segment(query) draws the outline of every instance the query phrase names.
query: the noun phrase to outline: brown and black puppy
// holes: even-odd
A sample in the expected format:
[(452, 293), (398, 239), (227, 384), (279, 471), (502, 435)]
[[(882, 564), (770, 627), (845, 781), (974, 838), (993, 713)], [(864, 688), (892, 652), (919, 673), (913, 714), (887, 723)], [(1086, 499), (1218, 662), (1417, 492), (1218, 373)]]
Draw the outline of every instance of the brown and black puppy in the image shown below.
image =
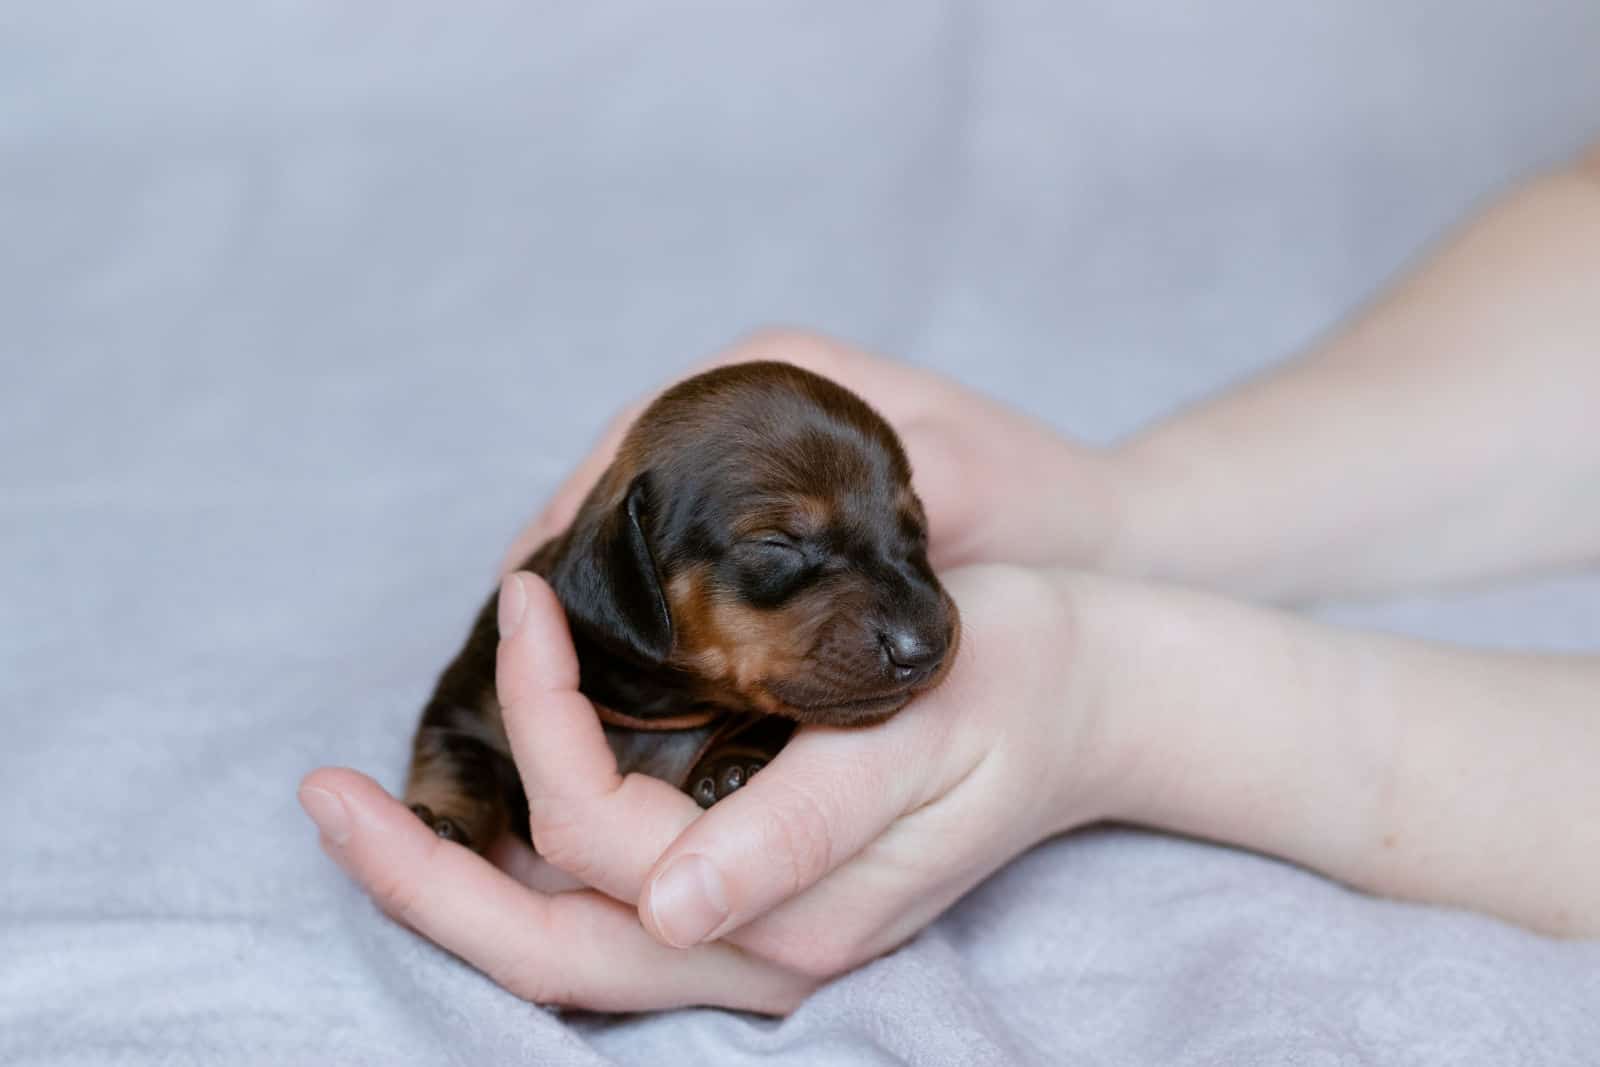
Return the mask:
[[(597, 706), (622, 770), (649, 773), (679, 785), (706, 807), (740, 786), (783, 746), (797, 723), (855, 726), (881, 721), (942, 679), (954, 656), (959, 628), (955, 607), (928, 565), (926, 520), (903, 449), (890, 427), (861, 399), (833, 382), (788, 364), (765, 362), (727, 366), (681, 382), (658, 398), (631, 427), (616, 457), (562, 535), (540, 547), (523, 566), (549, 580), (567, 614), (580, 665), (580, 688)], [(529, 838), (527, 805), (505, 735), (495, 690), (496, 600), (490, 597), (459, 656), (443, 672), (416, 734), (405, 800), (439, 834), (482, 850), (504, 829)]]

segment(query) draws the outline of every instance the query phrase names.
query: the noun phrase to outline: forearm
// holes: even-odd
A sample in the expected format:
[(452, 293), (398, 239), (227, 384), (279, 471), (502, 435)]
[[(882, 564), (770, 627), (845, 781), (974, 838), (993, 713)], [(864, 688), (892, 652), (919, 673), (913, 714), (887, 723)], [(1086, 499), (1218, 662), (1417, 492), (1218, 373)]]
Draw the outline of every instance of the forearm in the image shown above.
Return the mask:
[(1107, 564), (1116, 571), (1281, 600), (1360, 595), (1600, 559), (1600, 167), (1600, 162), (1531, 182), (1467, 226), (1383, 300), (1301, 359), (1152, 428), (1118, 450), (1114, 462), (1124, 487), (1123, 518)]
[(1078, 669), (1092, 674), (1081, 690), (1102, 720), (1103, 816), (1172, 830), (1278, 855), (1373, 893), (1487, 911), (1546, 932), (1600, 936), (1600, 788), (1600, 659), (1473, 652), (1388, 636), (1355, 633), (1195, 593), (1076, 576), (1067, 580), (1080, 624)]

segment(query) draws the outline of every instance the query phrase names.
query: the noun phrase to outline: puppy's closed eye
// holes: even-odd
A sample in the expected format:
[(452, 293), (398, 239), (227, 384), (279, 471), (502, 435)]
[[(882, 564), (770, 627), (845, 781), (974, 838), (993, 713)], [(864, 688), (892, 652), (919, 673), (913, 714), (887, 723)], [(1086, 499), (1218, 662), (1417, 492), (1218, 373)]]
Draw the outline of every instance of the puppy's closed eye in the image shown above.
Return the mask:
[(764, 548), (783, 550), (794, 553), (803, 555), (803, 548), (797, 543), (795, 539), (787, 535), (771, 534), (755, 539), (754, 544)]
[(798, 588), (815, 570), (814, 561), (803, 546), (786, 538), (770, 536), (738, 542), (730, 554), (730, 560), (734, 565), (738, 589), (753, 606), (775, 607)]

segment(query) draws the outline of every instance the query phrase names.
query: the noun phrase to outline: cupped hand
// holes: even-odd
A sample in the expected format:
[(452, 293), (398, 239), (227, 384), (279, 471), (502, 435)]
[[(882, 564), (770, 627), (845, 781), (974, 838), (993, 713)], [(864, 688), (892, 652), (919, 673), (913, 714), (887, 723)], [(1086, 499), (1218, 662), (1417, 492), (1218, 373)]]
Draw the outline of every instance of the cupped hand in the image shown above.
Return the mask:
[(815, 985), (903, 943), (994, 870), (1044, 837), (1100, 817), (1101, 730), (1061, 664), (1071, 661), (1076, 632), (1069, 597), (1046, 573), (1004, 565), (953, 571), (946, 582), (965, 619), (962, 650), (946, 682), (882, 725), (856, 730), (806, 728), (747, 786), (704, 813), (681, 791), (643, 774), (620, 775), (591, 704), (577, 690), (578, 666), (561, 608), (546, 583), (531, 574), (509, 575), (503, 584), (498, 679), (504, 719), (529, 800), (536, 855), (518, 842), (501, 841), (492, 862), (432, 835), (378, 785), (350, 770), (322, 769), (305, 779), (301, 800), (323, 827), (323, 847), (385, 910), (526, 998), (612, 1011), (704, 1003), (780, 1014), (793, 1009)]
[[(577, 691), (577, 664), (558, 602), (541, 579), (514, 576), (502, 596), (526, 608), (516, 625), (504, 625), (498, 679), (506, 724), (530, 801), (538, 852), (505, 838), (484, 858), (437, 838), (374, 781), (350, 769), (322, 768), (302, 782), (301, 801), (322, 829), (322, 847), (392, 915), (531, 1001), (615, 1011), (709, 1004), (780, 1014), (793, 1009), (819, 982), (904, 942), (988, 874), (1045, 836), (1096, 818), (1095, 725), (1062, 684), (1060, 665), (1076, 639), (1068, 599), (1046, 573), (1002, 566), (954, 571), (945, 581), (964, 614), (963, 649), (946, 683), (885, 724), (863, 730), (803, 729), (758, 778), (705, 814), (680, 791), (644, 775), (620, 776), (592, 707)], [(1119, 510), (1105, 457), (1058, 437), (1049, 428), (940, 376), (806, 333), (777, 331), (756, 335), (694, 369), (765, 358), (788, 361), (843, 383), (871, 402), (903, 437), (930, 521), (932, 557), (941, 568), (982, 561), (1093, 561), (1105, 547)], [(647, 399), (621, 414), (507, 554), (507, 571), (569, 522)]]
[(710, 1004), (770, 1014), (791, 1012), (817, 984), (814, 979), (726, 944), (705, 945), (687, 953), (661, 945), (640, 926), (633, 909), (593, 890), (573, 889), (571, 881), (502, 842), (488, 859), (436, 836), (401, 803), (368, 777), (350, 769), (324, 767), (309, 774), (300, 785), (300, 803), (319, 826), (323, 850), (393, 918), (471, 964), (514, 995), (539, 1004), (613, 1012), (641, 1011)]
[[(771, 329), (754, 335), (690, 369), (690, 374), (731, 363), (773, 359), (798, 365), (842, 384), (867, 400), (898, 432), (911, 459), (914, 482), (930, 520), (930, 558), (939, 569), (979, 562), (1001, 562), (1093, 566), (1107, 550), (1123, 508), (1118, 471), (1108, 454), (1069, 441), (1040, 422), (938, 374), (872, 354), (814, 333)], [(564, 529), (615, 454), (625, 432), (653, 396), (629, 406), (617, 416), (539, 514), (518, 536), (502, 564), (502, 574), (519, 566), (536, 547)]]
[(963, 645), (947, 680), (887, 722), (865, 729), (805, 728), (746, 786), (705, 812), (676, 788), (642, 775), (620, 776), (593, 709), (576, 690), (577, 666), (558, 603), (538, 577), (511, 575), (502, 595), (525, 603), (523, 622), (499, 650), (498, 677), (507, 726), (530, 802), (534, 842), (544, 861), (619, 900), (637, 903), (643, 925), (663, 943), (684, 948), (723, 939), (756, 956), (817, 979), (839, 973), (904, 942), (1000, 865), (1052, 834), (1103, 815), (1104, 733), (1083, 687), (1071, 683), (1077, 631), (1068, 584), (1049, 573), (1006, 565), (951, 571), (945, 580), (963, 615)]
[(545, 582), (530, 574), (509, 575), (503, 584), (498, 679), (504, 720), (530, 804), (536, 854), (509, 838), (488, 859), (432, 835), (396, 800), (356, 771), (325, 768), (306, 777), (301, 801), (321, 826), (323, 848), (391, 914), (527, 999), (601, 1010), (631, 1010), (707, 1004), (780, 1014), (791, 1010), (818, 984), (906, 941), (997, 868), (1042, 838), (1100, 817), (1100, 729), (1076, 687), (1062, 683), (1076, 637), (1069, 596), (1044, 572), (992, 565), (952, 572), (946, 583), (964, 615), (963, 648), (946, 682), (885, 723), (856, 731), (805, 727), (750, 784), (706, 812), (669, 784), (640, 774), (620, 775), (591, 704), (577, 690), (578, 664), (559, 604)]

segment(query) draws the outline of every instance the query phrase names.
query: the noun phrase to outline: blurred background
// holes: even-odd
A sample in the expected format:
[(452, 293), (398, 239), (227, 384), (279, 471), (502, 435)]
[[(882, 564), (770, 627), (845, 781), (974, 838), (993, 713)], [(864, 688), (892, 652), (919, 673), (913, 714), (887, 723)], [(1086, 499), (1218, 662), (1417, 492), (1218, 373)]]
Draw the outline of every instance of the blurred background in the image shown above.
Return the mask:
[[(110, 996), (80, 1034), (163, 1026), (165, 995), (210, 996), (217, 1028), (254, 1018), (270, 1048), (275, 1015), (397, 1023), (364, 969), (413, 952), (346, 895), (293, 808), (293, 782), (316, 762), (351, 762), (396, 785), (418, 703), (485, 593), (500, 552), (613, 411), (688, 363), (762, 324), (800, 324), (945, 371), (1087, 440), (1106, 441), (1306, 344), (1369, 296), (1475, 204), (1600, 136), (1600, 6), (1591, 0), (1136, 3), (327, 3), (286, 1), (259, 5), (22, 3), (0, 6), (0, 611), (9, 738), (0, 749), (0, 789), (41, 818), (0, 826), (5, 953), (31, 990), (121, 966), (147, 987)], [(1354, 620), (1495, 644), (1591, 645), (1600, 629), (1597, 585), (1571, 579), (1345, 611)], [(106, 916), (216, 917), (175, 942)], [(0, 1008), (0, 1028), (50, 1017), (26, 997)], [(304, 974), (310, 960), (317, 980), (258, 988), (237, 974)]]
[[(1488, 193), (1600, 136), (1600, 7), (1585, 0), (1313, 4), (919, 3), (427, 4), (16, 4), (0, 10), (0, 335), (16, 394), (0, 432), (8, 488), (48, 494), (91, 483), (163, 499), (171, 521), (233, 547), (227, 561), (198, 558), (191, 543), (160, 565), (270, 568), (293, 547), (295, 585), (306, 552), (404, 539), (426, 514), (429, 550), (486, 560), (619, 403), (753, 327), (776, 322), (807, 325), (953, 373), (1088, 439), (1105, 440), (1301, 345), (1337, 320)], [(32, 565), (126, 564), (127, 530), (91, 543), (37, 545)], [(339, 514), (358, 495), (382, 513)], [(242, 533), (274, 527), (258, 548)]]

